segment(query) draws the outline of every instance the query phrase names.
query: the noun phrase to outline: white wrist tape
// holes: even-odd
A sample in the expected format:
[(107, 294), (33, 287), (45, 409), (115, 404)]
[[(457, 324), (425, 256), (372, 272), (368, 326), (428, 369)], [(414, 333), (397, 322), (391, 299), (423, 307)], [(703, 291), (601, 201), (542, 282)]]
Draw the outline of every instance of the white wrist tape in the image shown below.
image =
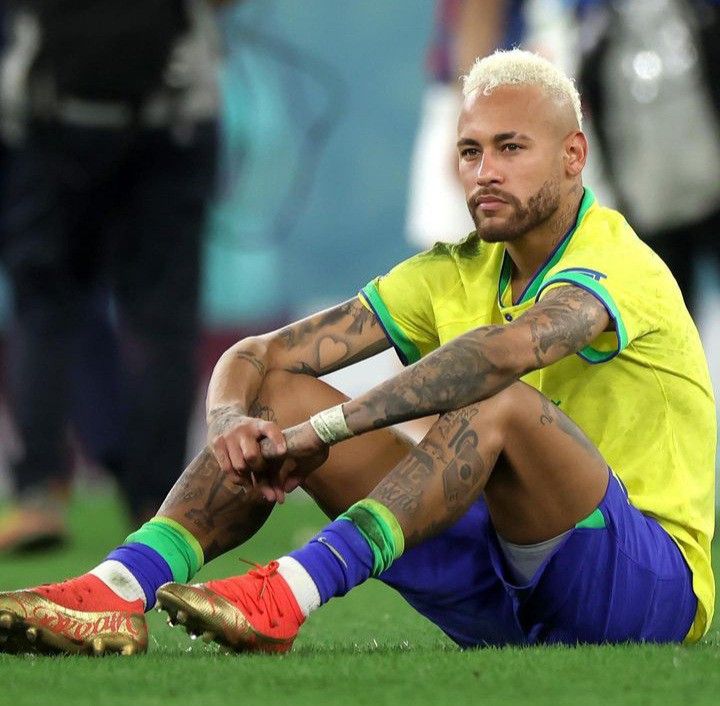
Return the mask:
[(337, 443), (353, 436), (353, 434), (348, 427), (345, 418), (341, 405), (337, 405), (328, 409), (322, 411), (315, 415), (311, 416), (310, 423), (320, 439), (327, 444), (331, 445)]

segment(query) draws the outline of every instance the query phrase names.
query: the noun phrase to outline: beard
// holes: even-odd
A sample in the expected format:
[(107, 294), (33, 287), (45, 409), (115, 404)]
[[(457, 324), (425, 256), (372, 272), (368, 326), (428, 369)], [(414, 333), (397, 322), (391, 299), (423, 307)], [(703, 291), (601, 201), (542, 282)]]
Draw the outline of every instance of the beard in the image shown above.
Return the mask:
[(508, 219), (496, 223), (494, 218), (486, 216), (477, 210), (476, 196), (470, 199), (468, 206), (479, 237), (485, 242), (503, 242), (516, 240), (531, 230), (549, 220), (556, 212), (560, 205), (560, 181), (556, 178), (551, 178), (546, 181), (535, 194), (531, 195), (525, 204), (512, 195), (492, 189), (481, 195), (495, 195), (506, 201), (512, 212)]

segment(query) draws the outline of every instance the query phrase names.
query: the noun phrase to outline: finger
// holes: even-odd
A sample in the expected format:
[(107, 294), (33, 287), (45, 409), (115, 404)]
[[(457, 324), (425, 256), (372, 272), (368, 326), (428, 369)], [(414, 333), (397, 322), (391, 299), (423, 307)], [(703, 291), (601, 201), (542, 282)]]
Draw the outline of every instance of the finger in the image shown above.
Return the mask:
[(282, 486), (274, 485), (273, 489), (275, 493), (276, 503), (283, 504), (285, 500), (285, 493)]
[[(272, 444), (273, 455), (278, 456), (284, 455), (287, 451), (287, 445), (286, 440), (281, 430), (277, 424), (271, 422), (263, 421), (258, 424), (258, 429), (266, 439), (269, 439)], [(273, 457), (264, 452), (263, 455), (267, 457)]]
[(226, 446), (225, 441), (222, 437), (216, 437), (212, 442), (211, 446), (213, 454), (215, 457), (220, 467), (224, 472), (229, 473), (233, 471), (232, 463)]
[(301, 485), (301, 479), (296, 476), (291, 476), (284, 481), (283, 488), (286, 494), (291, 492), (297, 488)]
[(260, 450), (260, 445), (253, 437), (244, 436), (239, 437), (239, 444), (247, 467), (255, 471), (261, 471), (264, 467), (264, 460)]
[(275, 502), (276, 498), (274, 490), (268, 486), (262, 485), (260, 487), (260, 491), (265, 499), (269, 502)]
[(226, 440), (226, 446), (231, 464), (234, 470), (240, 474), (247, 469), (247, 464), (244, 455), (240, 446), (234, 438)]
[(277, 449), (275, 443), (271, 439), (267, 438), (262, 438), (259, 444), (262, 457), (268, 460), (278, 458)]

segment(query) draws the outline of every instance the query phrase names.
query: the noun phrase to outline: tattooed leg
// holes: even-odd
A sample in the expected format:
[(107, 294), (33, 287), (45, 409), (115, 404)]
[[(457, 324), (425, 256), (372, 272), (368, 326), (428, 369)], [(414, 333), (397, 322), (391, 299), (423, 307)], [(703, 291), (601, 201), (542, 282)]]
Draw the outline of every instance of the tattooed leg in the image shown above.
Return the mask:
[[(202, 547), (207, 561), (237, 546), (251, 537), (267, 519), (273, 506), (250, 486), (238, 486), (232, 477), (222, 471), (211, 453), (205, 448), (188, 466), (173, 487), (157, 513), (175, 520), (191, 531)], [(391, 430), (379, 430), (332, 448), (328, 461), (306, 480), (306, 489), (328, 515), (333, 517), (367, 494), (407, 452), (410, 444)], [(274, 421), (285, 428), (306, 420), (310, 415), (347, 399), (340, 392), (321, 381), (308, 376), (274, 371), (268, 375), (257, 399), (249, 411), (251, 415)]]
[(437, 533), (457, 520), (483, 492), (496, 529), (510, 541), (529, 544), (557, 536), (591, 513), (602, 499), (608, 481), (608, 468), (599, 453), (578, 427), (546, 398), (529, 386), (518, 382), (486, 400), (443, 415), (423, 441), (382, 480), (369, 496), (388, 507), (397, 516), (409, 547)]

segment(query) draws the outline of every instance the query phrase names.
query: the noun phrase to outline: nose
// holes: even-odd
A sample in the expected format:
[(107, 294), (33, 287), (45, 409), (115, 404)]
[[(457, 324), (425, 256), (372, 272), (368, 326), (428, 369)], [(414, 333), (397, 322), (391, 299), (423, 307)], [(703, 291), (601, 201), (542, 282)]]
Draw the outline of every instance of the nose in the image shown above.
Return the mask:
[(477, 167), (476, 175), (476, 181), (477, 185), (482, 186), (499, 183), (503, 180), (497, 168), (497, 165), (489, 150), (486, 150), (482, 156)]

